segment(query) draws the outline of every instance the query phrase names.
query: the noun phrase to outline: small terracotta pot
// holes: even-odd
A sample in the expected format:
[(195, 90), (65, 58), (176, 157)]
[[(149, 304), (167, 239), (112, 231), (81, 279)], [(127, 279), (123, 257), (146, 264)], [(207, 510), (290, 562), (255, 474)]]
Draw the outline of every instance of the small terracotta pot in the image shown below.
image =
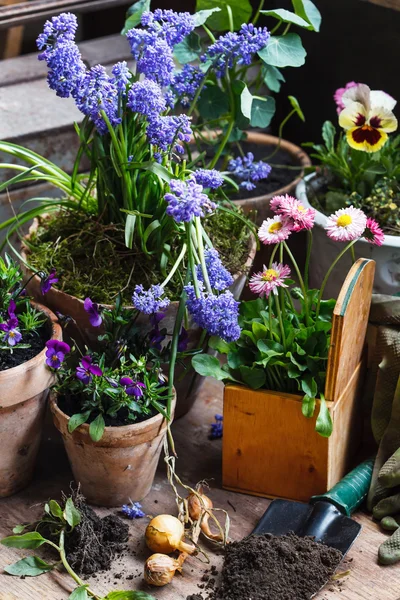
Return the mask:
[[(49, 386), (53, 383), (53, 376), (50, 370), (45, 366), (45, 347), (40, 353), (30, 360), (15, 367), (0, 372), (0, 497), (10, 496), (27, 486), (32, 477), (41, 437)], [(47, 308), (38, 304), (33, 305), (44, 314), (48, 318), (50, 339), (62, 340), (62, 331), (54, 314)]]
[[(140, 501), (150, 492), (167, 428), (167, 421), (159, 414), (140, 423), (117, 427), (106, 427), (101, 441), (95, 442), (89, 437), (89, 424), (80, 425), (71, 435), (68, 430), (68, 422), (70, 417), (61, 411), (57, 404), (56, 394), (50, 394), (50, 405), (55, 425), (61, 433), (75, 480), (81, 487), (82, 493), (90, 504), (109, 507), (120, 506), (129, 501)], [(176, 401), (175, 389), (172, 408), (173, 417)]]
[[(241, 200), (234, 200), (235, 204), (241, 206), (246, 214), (252, 211), (257, 211), (256, 223), (260, 226), (264, 220), (272, 215), (269, 206), (269, 202), (272, 197), (279, 195), (294, 194), (297, 184), (301, 181), (304, 174), (304, 169), (312, 164), (310, 159), (306, 152), (296, 145), (286, 140), (282, 139), (280, 142), (280, 148), (290, 154), (299, 164), (302, 168), (292, 182), (286, 186), (276, 190), (268, 194), (263, 195)], [(248, 131), (246, 141), (250, 143), (255, 143), (261, 146), (266, 145), (271, 146), (277, 146), (279, 143), (279, 138), (271, 135)]]

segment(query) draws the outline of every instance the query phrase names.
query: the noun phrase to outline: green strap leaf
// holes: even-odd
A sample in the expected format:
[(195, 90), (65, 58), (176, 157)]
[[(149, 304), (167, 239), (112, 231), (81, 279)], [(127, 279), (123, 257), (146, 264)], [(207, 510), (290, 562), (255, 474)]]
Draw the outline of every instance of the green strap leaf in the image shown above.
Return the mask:
[(283, 9), (277, 9), (275, 10), (264, 10), (260, 11), (261, 14), (274, 17), (282, 22), (291, 23), (299, 26), (305, 28), (310, 28), (310, 23), (298, 15), (290, 11)]
[(11, 575), (18, 576), (27, 576), (34, 577), (40, 575), (44, 573), (52, 570), (54, 566), (47, 563), (40, 558), (35, 556), (31, 556), (22, 559), (12, 565), (8, 565), (4, 567), (4, 571)]
[(105, 427), (105, 424), (103, 416), (99, 414), (94, 421), (91, 422), (89, 428), (89, 434), (92, 440), (96, 442), (100, 440), (103, 435)]
[(72, 498), (68, 498), (65, 505), (63, 516), (72, 529), (80, 523), (81, 519), (81, 514), (74, 504)]
[(319, 414), (317, 418), (315, 430), (323, 437), (328, 437), (332, 434), (333, 428), (333, 424), (332, 419), (324, 397), (321, 393), (320, 405), (320, 409)]
[(86, 423), (91, 413), (91, 411), (87, 411), (83, 413), (78, 413), (71, 416), (68, 422), (68, 431), (71, 433), (81, 425), (84, 423)]
[(15, 536), (10, 536), (2, 539), (0, 543), (8, 547), (20, 548), (31, 549), (35, 549), (39, 547), (47, 541), (46, 539), (41, 536), (38, 532), (32, 532), (21, 535)]
[(305, 62), (306, 52), (302, 44), (301, 39), (298, 34), (293, 33), (289, 33), (283, 36), (271, 36), (268, 45), (263, 49), (258, 52), (259, 57), (267, 64), (280, 68), (285, 67), (301, 67)]
[(131, 214), (127, 214), (125, 225), (125, 244), (128, 248), (132, 249), (133, 243), (134, 234), (136, 222), (136, 216)]

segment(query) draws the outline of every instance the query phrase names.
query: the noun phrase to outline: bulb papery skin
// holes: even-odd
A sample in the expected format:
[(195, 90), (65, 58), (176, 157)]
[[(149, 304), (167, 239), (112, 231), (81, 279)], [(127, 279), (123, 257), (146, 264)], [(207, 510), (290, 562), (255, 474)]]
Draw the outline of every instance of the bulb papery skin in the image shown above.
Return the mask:
[(144, 578), (147, 583), (154, 586), (161, 587), (170, 583), (174, 576), (176, 571), (181, 569), (180, 563), (168, 555), (160, 553), (155, 553), (146, 560), (144, 568)]
[(195, 521), (199, 520), (203, 513), (205, 509), (211, 509), (213, 506), (211, 499), (204, 494), (200, 494), (201, 500), (199, 498), (196, 494), (192, 493), (188, 497), (188, 505), (190, 518)]
[(171, 515), (159, 515), (152, 519), (146, 529), (145, 536), (147, 545), (153, 552), (165, 554), (169, 554), (177, 550), (192, 554), (196, 551), (195, 547), (185, 543), (183, 539), (185, 533), (183, 525), (179, 519)]

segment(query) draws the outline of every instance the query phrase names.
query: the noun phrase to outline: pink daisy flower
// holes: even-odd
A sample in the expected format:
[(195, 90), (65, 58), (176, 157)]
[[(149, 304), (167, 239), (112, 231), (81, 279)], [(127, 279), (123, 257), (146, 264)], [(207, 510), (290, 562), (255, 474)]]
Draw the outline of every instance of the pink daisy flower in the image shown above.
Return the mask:
[(273, 262), (270, 269), (263, 265), (263, 271), (253, 275), (249, 282), (249, 286), (252, 292), (259, 295), (261, 298), (264, 294), (267, 298), (272, 291), (276, 295), (278, 292), (277, 287), (289, 287), (284, 282), (286, 278), (290, 275), (290, 268), (285, 264)]
[(382, 230), (376, 220), (372, 218), (368, 218), (366, 224), (366, 228), (364, 232), (364, 238), (369, 242), (375, 245), (380, 246), (384, 243), (385, 236)]
[(271, 218), (264, 220), (258, 231), (258, 238), (265, 244), (273, 244), (281, 242), (287, 239), (293, 230), (293, 226), (288, 219), (284, 219), (281, 215), (277, 215)]
[(335, 92), (333, 97), (335, 102), (337, 106), (337, 113), (340, 114), (340, 113), (345, 107), (345, 105), (342, 99), (343, 95), (347, 90), (357, 86), (358, 85), (356, 82), (352, 81), (348, 83), (342, 88), (338, 88)]
[(363, 211), (357, 208), (350, 206), (350, 207), (337, 210), (337, 211), (328, 218), (325, 228), (329, 237), (336, 241), (352, 241), (362, 236), (365, 230), (367, 222), (367, 218)]
[(271, 200), (270, 205), (273, 210), (279, 214), (292, 220), (293, 222), (293, 231), (299, 231), (305, 229), (310, 229), (313, 227), (315, 218), (315, 210), (311, 208), (305, 208), (301, 202), (295, 198), (288, 195), (284, 196), (276, 196)]

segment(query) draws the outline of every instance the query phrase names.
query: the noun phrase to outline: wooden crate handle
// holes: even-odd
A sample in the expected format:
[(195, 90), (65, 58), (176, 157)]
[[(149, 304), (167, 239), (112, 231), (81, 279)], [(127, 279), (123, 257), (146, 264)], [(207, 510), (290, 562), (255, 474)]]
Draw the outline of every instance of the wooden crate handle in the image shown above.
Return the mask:
[(328, 360), (325, 394), (327, 400), (335, 401), (339, 399), (361, 359), (363, 351), (370, 307), (375, 269), (375, 261), (361, 258), (354, 263), (347, 276), (339, 294), (333, 315), (331, 341)]

